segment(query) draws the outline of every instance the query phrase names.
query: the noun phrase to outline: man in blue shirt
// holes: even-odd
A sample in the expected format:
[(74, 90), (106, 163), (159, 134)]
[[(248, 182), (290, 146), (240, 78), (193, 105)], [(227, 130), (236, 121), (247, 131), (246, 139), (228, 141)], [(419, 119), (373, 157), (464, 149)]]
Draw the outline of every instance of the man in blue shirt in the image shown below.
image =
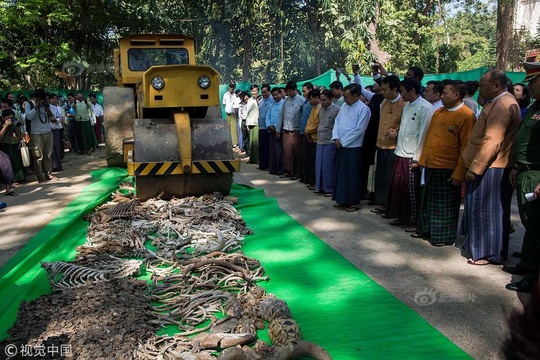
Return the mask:
[(271, 90), (272, 101), (267, 111), (265, 124), (268, 131), (269, 141), (268, 145), (269, 159), (268, 169), (270, 174), (282, 175), (284, 171), (283, 167), (282, 156), (283, 155), (282, 142), (276, 131), (276, 127), (279, 121), (284, 100), (281, 97), (280, 89), (276, 87)]
[(268, 84), (263, 84), (261, 87), (261, 93), (262, 97), (259, 101), (259, 124), (258, 122), (259, 130), (259, 165), (258, 169), (263, 170), (267, 170), (269, 161), (269, 143), (268, 130), (266, 124), (266, 115), (269, 107), (274, 101), (271, 96), (270, 85)]
[(302, 113), (302, 109), (305, 99), (298, 94), (297, 89), (297, 84), (293, 81), (289, 81), (286, 86), (285, 89), (288, 96), (283, 105), (279, 121), (276, 127), (276, 136), (283, 138), (283, 163), (285, 171), (281, 178), (290, 177), (292, 181), (298, 179), (299, 171), (300, 141), (300, 126)]

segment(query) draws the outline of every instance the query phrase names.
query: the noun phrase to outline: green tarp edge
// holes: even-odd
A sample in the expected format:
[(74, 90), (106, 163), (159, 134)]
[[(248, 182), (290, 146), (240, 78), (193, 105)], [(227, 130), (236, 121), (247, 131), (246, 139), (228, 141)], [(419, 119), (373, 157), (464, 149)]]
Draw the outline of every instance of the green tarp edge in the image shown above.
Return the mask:
[[(250, 228), (256, 233), (247, 237), (243, 250), (247, 256), (258, 258), (272, 280), (262, 284), (268, 291), (287, 301), (295, 318), (301, 327), (304, 339), (315, 342), (327, 349), (335, 360), (358, 359), (430, 359), (437, 357), (448, 359), (469, 359), (470, 357), (413, 311), (360, 271), (317, 237), (307, 230), (279, 208), (275, 199), (266, 197), (263, 190), (234, 184), (231, 195), (239, 197), (240, 203), (237, 207)], [(104, 169), (92, 173), (92, 177), (96, 182), (84, 188), (81, 194), (9, 261), (0, 271), (0, 305), (2, 309), (0, 316), (0, 339), (6, 339), (8, 330), (14, 323), (20, 302), (24, 300), (28, 301), (50, 292), (45, 271), (40, 268), (40, 261), (72, 260), (75, 255), (75, 247), (85, 242), (88, 223), (81, 217), (107, 198), (127, 176), (125, 169)]]

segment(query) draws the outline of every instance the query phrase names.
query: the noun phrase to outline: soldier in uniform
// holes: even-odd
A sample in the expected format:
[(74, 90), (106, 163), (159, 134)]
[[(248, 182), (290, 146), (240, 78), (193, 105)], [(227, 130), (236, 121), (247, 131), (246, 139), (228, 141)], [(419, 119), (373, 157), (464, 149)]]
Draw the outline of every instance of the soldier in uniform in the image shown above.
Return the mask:
[[(501, 270), (516, 275), (524, 275), (522, 280), (505, 285), (508, 290), (523, 292), (531, 292), (533, 284), (538, 280), (540, 259), (540, 201), (539, 197), (540, 187), (540, 62), (525, 62), (524, 66), (526, 70), (526, 77), (524, 82), (529, 82), (528, 86), (532, 98), (537, 99), (529, 108), (517, 132), (513, 146), (514, 169), (510, 174), (510, 181), (516, 188), (520, 217), (525, 229), (521, 254), (522, 258), (518, 265), (514, 267), (504, 266)], [(527, 200), (526, 194), (533, 194)]]

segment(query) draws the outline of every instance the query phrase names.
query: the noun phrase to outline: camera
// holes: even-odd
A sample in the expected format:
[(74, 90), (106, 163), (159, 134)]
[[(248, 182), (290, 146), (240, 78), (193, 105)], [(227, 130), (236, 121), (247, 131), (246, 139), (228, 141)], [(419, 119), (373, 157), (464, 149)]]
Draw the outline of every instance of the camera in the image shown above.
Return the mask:
[(48, 101), (44, 99), (40, 99), (39, 102), (40, 106), (46, 108), (46, 109), (50, 108), (50, 105)]
[(10, 134), (11, 133), (12, 134), (17, 132), (18, 126), (19, 128), (22, 124), (18, 122), (15, 122), (17, 123), (13, 123), (8, 129)]
[[(22, 123), (19, 121), (15, 119), (13, 119), (11, 124), (9, 125), (7, 129), (7, 133), (12, 134), (16, 132), (18, 127), (22, 126)], [(5, 120), (0, 117), (0, 126), (5, 126), (3, 125), (7, 122)]]

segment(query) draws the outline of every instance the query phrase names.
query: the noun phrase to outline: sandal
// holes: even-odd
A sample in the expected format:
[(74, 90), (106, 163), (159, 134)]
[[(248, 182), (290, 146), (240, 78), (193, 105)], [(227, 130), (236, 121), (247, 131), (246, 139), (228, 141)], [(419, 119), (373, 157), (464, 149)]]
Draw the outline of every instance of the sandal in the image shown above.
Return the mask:
[(392, 221), (388, 224), (395, 226), (399, 226), (404, 224), (403, 223), (400, 219), (397, 219)]
[(471, 258), (467, 260), (467, 264), (481, 266), (488, 265), (492, 263), (488, 260), (483, 259), (475, 260), (474, 260)]
[(347, 205), (342, 205), (344, 204), (335, 203), (337, 204), (332, 205), (337, 208), (348, 207)]
[(353, 212), (357, 211), (361, 209), (361, 207), (357, 206), (349, 206), (351, 207), (347, 207), (346, 211), (349, 212)]
[(317, 194), (321, 194), (325, 192), (322, 190), (315, 190), (314, 193)]
[(414, 227), (408, 227), (404, 229), (405, 231), (406, 232), (411, 233), (415, 233), (417, 229)]
[(11, 196), (15, 197), (19, 195), (15, 192), (13, 191), (9, 191), (11, 192), (7, 192), (6, 191), (5, 196)]
[(325, 193), (324, 196), (327, 197), (332, 197), (333, 193), (329, 192), (330, 193)]
[(420, 232), (415, 232), (411, 234), (411, 237), (414, 238), (420, 238), (425, 239), (429, 238), (429, 234), (419, 233)]
[(376, 209), (371, 209), (371, 212), (377, 214), (384, 214), (386, 211), (379, 208), (374, 208)]

